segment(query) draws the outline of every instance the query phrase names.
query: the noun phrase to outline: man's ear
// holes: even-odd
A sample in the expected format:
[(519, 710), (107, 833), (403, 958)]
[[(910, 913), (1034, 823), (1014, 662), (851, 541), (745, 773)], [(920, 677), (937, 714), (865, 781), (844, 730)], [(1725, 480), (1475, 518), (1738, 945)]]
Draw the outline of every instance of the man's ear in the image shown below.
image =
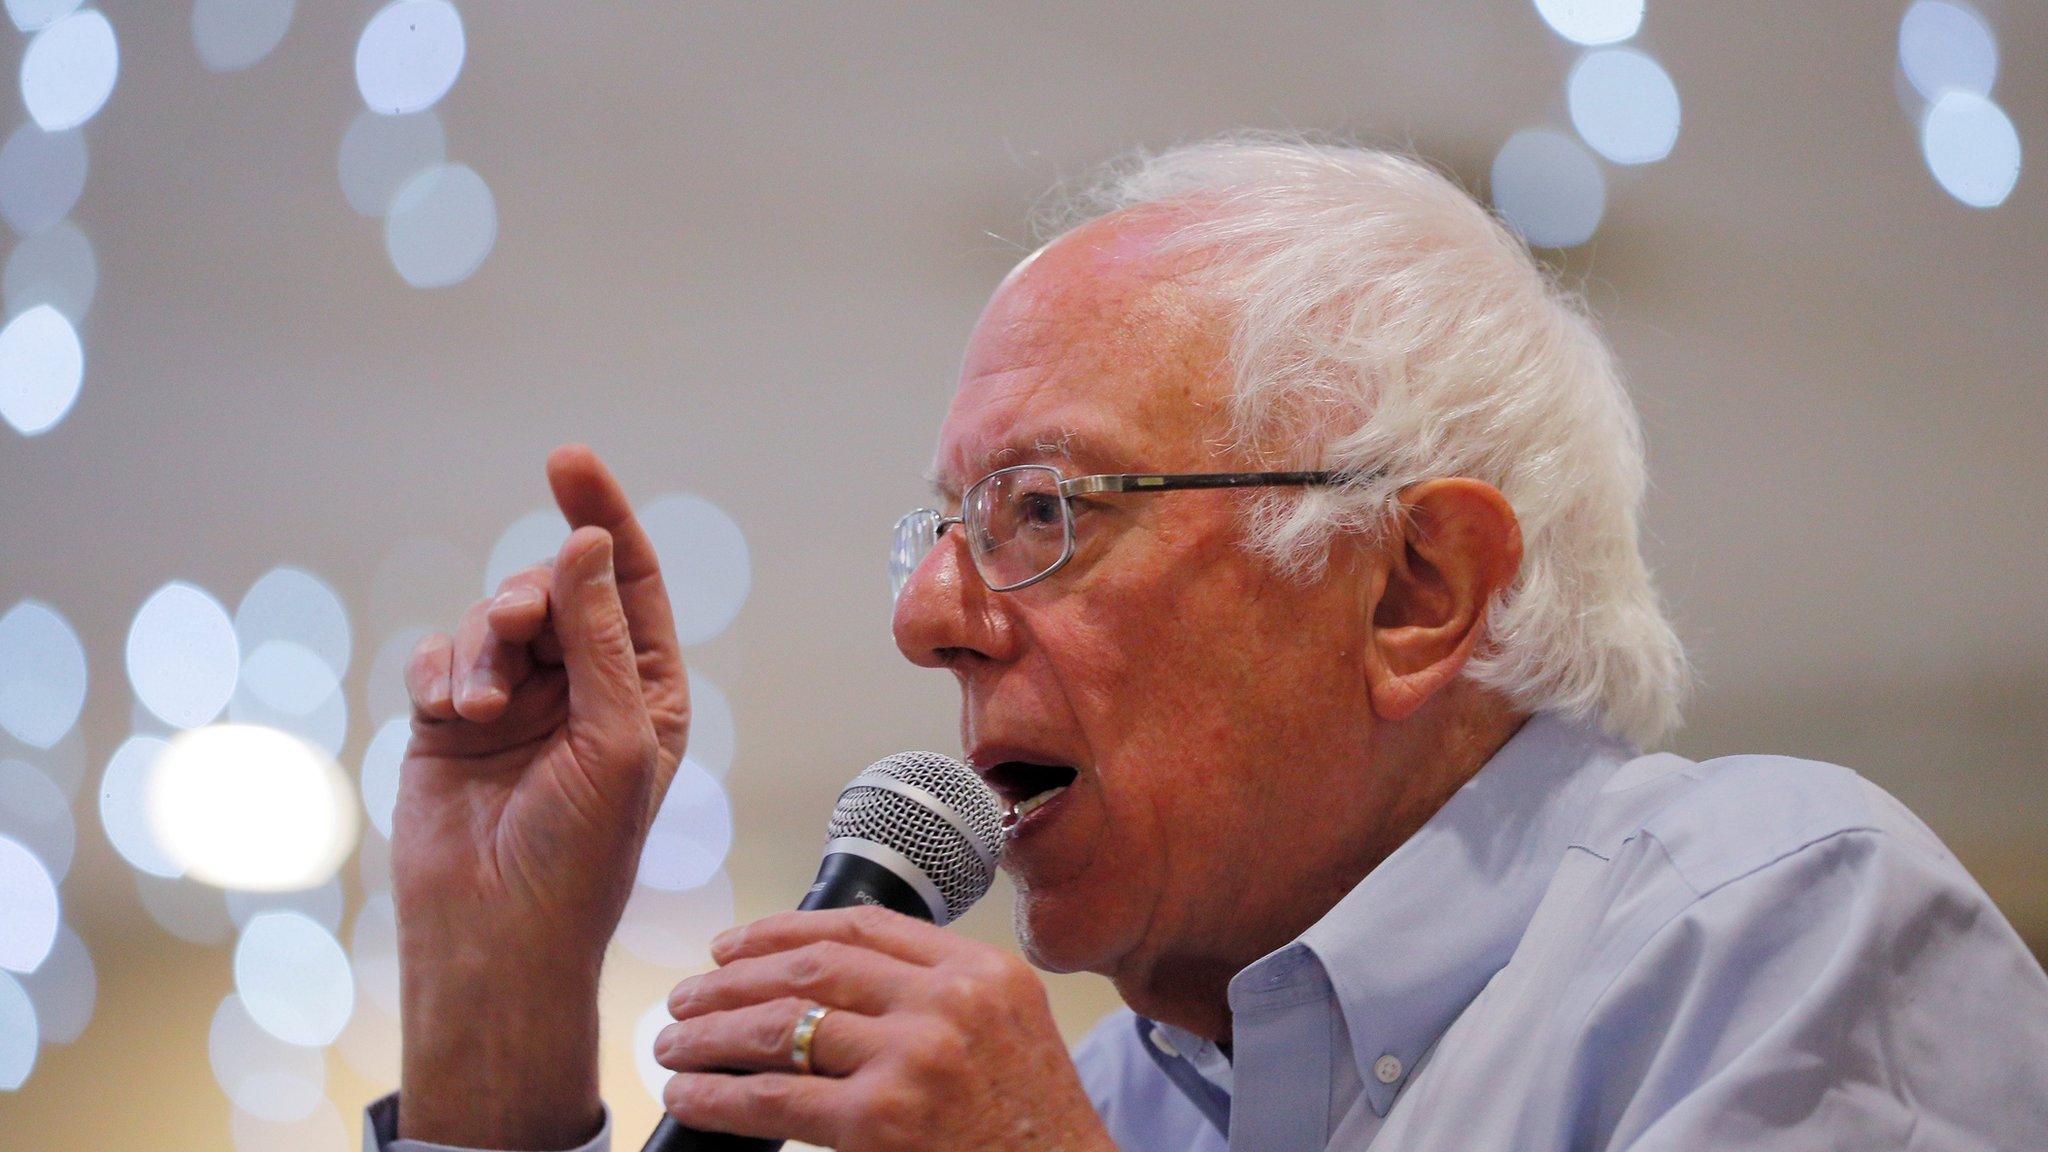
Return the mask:
[(1519, 521), (1505, 497), (1491, 485), (1467, 477), (1423, 481), (1402, 492), (1403, 516), (1390, 530), (1366, 594), (1371, 626), (1365, 671), (1375, 716), (1386, 721), (1402, 721), (1455, 679), (1482, 638), (1487, 604), (1517, 577), (1524, 547)]

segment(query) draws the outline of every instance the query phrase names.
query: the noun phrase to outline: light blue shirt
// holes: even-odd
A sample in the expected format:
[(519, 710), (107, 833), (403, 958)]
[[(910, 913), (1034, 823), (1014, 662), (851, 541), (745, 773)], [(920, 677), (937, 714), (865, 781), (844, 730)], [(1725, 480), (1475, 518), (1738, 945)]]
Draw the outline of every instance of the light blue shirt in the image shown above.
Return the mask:
[[(1889, 795), (1842, 767), (1778, 757), (1742, 756), (1697, 764), (1669, 754), (1638, 757), (1590, 728), (1547, 715), (1534, 718), (1427, 823), (1299, 939), (1248, 967), (1231, 981), (1232, 1052), (1172, 1027), (1113, 1013), (1074, 1053), (1092, 1099), (1124, 1152), (1250, 1152), (1610, 1149), (2048, 1149), (2048, 980), (2000, 913), (1932, 833)], [(365, 1152), (440, 1152), (437, 1146), (390, 1140), (388, 1098), (382, 1128), (366, 1123)], [(575, 1152), (606, 1152), (607, 1131)]]
[(1075, 1051), (1085, 1084), (1124, 1152), (1249, 1152), (1612, 1149), (2048, 1149), (2048, 978), (1976, 883), (1923, 824), (1888, 794), (1842, 767), (1778, 757), (1741, 756), (1697, 764), (1669, 754), (1638, 757), (1583, 726), (1536, 716), (1420, 830), (1297, 940), (1246, 968), (1230, 982), (1233, 1051), (1121, 1011), (1102, 1023)]

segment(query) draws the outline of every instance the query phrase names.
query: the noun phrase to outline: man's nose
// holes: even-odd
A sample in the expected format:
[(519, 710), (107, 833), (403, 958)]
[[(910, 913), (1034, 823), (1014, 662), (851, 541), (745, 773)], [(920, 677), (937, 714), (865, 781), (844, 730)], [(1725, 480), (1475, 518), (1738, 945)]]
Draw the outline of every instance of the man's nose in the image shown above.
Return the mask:
[(1006, 613), (974, 569), (960, 528), (944, 533), (909, 576), (895, 602), (892, 626), (897, 647), (911, 662), (926, 667), (947, 667), (959, 671), (962, 662), (1010, 659), (1016, 632)]

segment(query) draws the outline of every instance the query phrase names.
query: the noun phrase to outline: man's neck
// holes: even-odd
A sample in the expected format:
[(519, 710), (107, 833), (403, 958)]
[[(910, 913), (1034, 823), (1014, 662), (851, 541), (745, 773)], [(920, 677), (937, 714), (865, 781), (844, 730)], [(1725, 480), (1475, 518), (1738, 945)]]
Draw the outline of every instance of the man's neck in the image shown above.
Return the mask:
[(1243, 969), (1294, 940), (1324, 916), (1425, 823), (1510, 740), (1528, 718), (1475, 693), (1471, 698), (1450, 702), (1432, 724), (1404, 724), (1377, 739), (1369, 762), (1388, 786), (1376, 810), (1360, 813), (1354, 851), (1336, 860), (1312, 862), (1284, 885), (1288, 898), (1250, 930), (1229, 941), (1203, 940), (1185, 952), (1155, 957), (1139, 969), (1110, 976), (1127, 1004), (1141, 1015), (1226, 1045), (1232, 1037), (1228, 992), (1230, 981)]

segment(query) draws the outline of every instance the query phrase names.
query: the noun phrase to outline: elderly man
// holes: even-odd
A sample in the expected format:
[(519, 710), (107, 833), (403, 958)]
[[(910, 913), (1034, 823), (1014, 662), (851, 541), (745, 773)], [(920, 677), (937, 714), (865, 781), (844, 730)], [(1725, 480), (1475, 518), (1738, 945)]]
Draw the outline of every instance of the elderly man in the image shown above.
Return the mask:
[[(678, 985), (658, 1044), (670, 1114), (694, 1128), (864, 1149), (2048, 1148), (2048, 979), (1965, 871), (1908, 811), (1845, 769), (1781, 758), (1638, 756), (1675, 724), (1684, 663), (1637, 551), (1643, 468), (1636, 423), (1602, 342), (1505, 229), (1426, 167), (1372, 151), (1253, 141), (1186, 148), (1121, 170), (1103, 188), (1097, 211), (1009, 274), (972, 335), (933, 473), (943, 513), (915, 512), (900, 528), (895, 638), (909, 660), (956, 676), (966, 755), (1013, 808), (1004, 863), (1017, 888), (1019, 942), (1038, 967), (1106, 974), (1128, 1005), (1068, 1056), (1031, 969), (1007, 953), (878, 909), (777, 915), (719, 937), (716, 970)], [(598, 1148), (610, 1138), (596, 1089), (596, 984), (645, 830), (686, 742), (686, 681), (653, 554), (617, 485), (586, 450), (561, 449), (548, 473), (574, 532), (553, 563), (521, 574), (416, 653), (407, 675), (417, 710), (393, 845), (405, 993), (403, 1094), (372, 1109), (371, 1147)], [(1151, 490), (1103, 493), (1067, 480), (1124, 472), (1177, 476)], [(791, 1035), (813, 1007), (812, 1060), (792, 1068)]]

